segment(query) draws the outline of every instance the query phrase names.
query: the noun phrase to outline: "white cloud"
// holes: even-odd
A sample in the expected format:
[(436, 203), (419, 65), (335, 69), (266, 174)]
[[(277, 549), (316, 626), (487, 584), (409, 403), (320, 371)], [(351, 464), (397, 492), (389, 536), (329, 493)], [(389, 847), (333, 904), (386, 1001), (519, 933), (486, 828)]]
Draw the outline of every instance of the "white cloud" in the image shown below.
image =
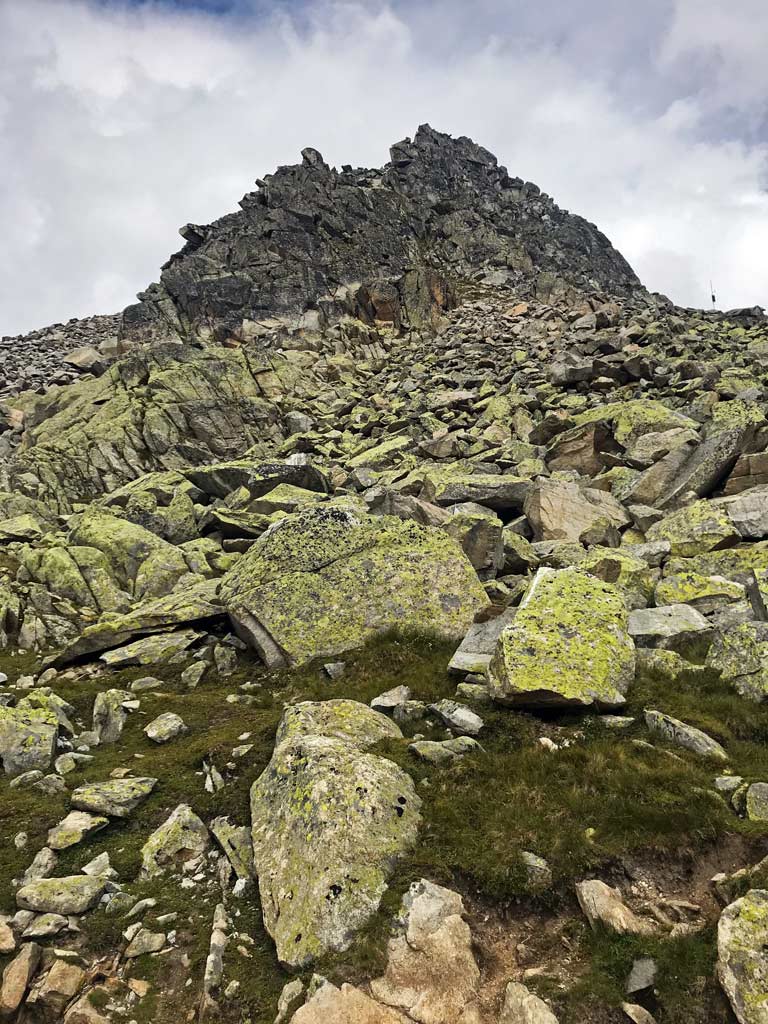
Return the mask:
[[(130, 9), (88, 0), (0, 0), (0, 328), (11, 334), (71, 316), (118, 310), (158, 274), (159, 266), (181, 243), (175, 230), (186, 221), (206, 222), (233, 209), (255, 179), (281, 163), (295, 162), (303, 145), (315, 145), (330, 162), (380, 165), (389, 145), (427, 120), (440, 130), (470, 135), (497, 154), (511, 172), (535, 181), (563, 205), (600, 225), (648, 284), (683, 304), (705, 304), (711, 276), (724, 306), (767, 302), (768, 195), (761, 191), (768, 147), (755, 141), (758, 90), (765, 73), (747, 34), (731, 26), (760, 0), (732, 0), (726, 22), (711, 20), (721, 42), (714, 57), (706, 25), (693, 29), (696, 0), (653, 0), (654, 19), (615, 18), (618, 1), (594, 3), (595, 26), (575, 18), (566, 0), (541, 0), (548, 17), (525, 21), (526, 4), (483, 0), (470, 20), (460, 0), (393, 0), (392, 6), (312, 0), (298, 18), (255, 11), (226, 19), (152, 4)], [(741, 139), (730, 121), (714, 132), (717, 112), (740, 98), (751, 127)], [(626, 57), (641, 40), (635, 64)], [(726, 68), (738, 69), (738, 90)], [(584, 59), (592, 43), (596, 59)], [(700, 74), (709, 61), (713, 76)]]

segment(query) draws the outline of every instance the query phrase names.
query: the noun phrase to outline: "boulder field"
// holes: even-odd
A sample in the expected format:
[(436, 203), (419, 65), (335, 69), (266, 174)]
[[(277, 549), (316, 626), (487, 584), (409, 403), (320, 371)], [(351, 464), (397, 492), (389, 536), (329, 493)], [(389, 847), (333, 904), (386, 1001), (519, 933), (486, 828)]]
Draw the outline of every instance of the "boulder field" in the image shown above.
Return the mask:
[(423, 127), (380, 169), (330, 168), (315, 149), (263, 180), (221, 221), (181, 228), (185, 246), (127, 310), (3, 340), (0, 415), (0, 1019), (22, 1024), (220, 1021), (226, 1024), (718, 1024), (768, 1024), (768, 321), (759, 307), (724, 312), (683, 309), (645, 288), (604, 236), (473, 144)]

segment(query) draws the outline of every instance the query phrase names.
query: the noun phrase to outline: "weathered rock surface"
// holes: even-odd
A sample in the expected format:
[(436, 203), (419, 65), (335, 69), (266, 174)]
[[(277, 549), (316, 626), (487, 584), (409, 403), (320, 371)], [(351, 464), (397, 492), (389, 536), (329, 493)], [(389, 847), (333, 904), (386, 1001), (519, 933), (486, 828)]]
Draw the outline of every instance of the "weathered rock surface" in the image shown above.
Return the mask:
[(66, 915), (83, 913), (93, 908), (105, 890), (105, 880), (84, 875), (66, 877), (42, 879), (24, 886), (16, 893), (16, 901), (20, 909), (31, 910), (40, 913), (52, 913)]
[(739, 1024), (764, 1024), (768, 1019), (768, 963), (765, 956), (765, 947), (768, 940), (768, 891), (754, 888), (722, 911), (718, 926), (718, 976)]
[(128, 817), (135, 808), (149, 796), (157, 783), (157, 779), (146, 777), (128, 777), (97, 783), (87, 783), (74, 790), (71, 798), (73, 807), (77, 809), (119, 818)]
[(269, 667), (301, 663), (321, 655), (335, 655), (364, 644), (371, 636), (395, 627), (413, 631), (432, 631), (448, 638), (463, 637), (475, 614), (487, 603), (480, 582), (453, 540), (442, 533), (388, 517), (370, 518), (341, 507), (312, 510), (280, 521), (257, 542), (222, 582), (221, 597), (239, 634), (259, 651)]
[(280, 960), (292, 966), (306, 965), (327, 951), (348, 948), (355, 934), (375, 912), (386, 887), (386, 880), (399, 855), (414, 842), (420, 818), (420, 802), (409, 776), (386, 758), (368, 752), (369, 747), (381, 740), (398, 738), (401, 730), (389, 719), (354, 701), (334, 700), (320, 704), (304, 703), (287, 709), (279, 727), (271, 762), (250, 790), (254, 856), (266, 928), (274, 938)]
[(558, 571), (544, 568), (538, 571), (513, 622), (502, 631), (488, 673), (491, 697), (499, 703), (516, 706), (596, 706), (607, 708), (619, 706), (625, 702), (624, 695), (634, 676), (635, 652), (627, 631), (628, 611), (617, 589), (576, 568)]
[(177, 807), (168, 818), (150, 837), (142, 849), (141, 877), (148, 878), (160, 874), (168, 868), (179, 868), (187, 861), (206, 853), (210, 843), (208, 830), (202, 820), (186, 805), (182, 804)]

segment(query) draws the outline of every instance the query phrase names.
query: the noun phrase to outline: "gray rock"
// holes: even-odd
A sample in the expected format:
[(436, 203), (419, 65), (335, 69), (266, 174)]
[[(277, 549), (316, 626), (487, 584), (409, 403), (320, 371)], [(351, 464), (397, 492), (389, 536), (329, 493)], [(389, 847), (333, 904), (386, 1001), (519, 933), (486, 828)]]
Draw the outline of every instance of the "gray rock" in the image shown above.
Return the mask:
[(12, 1018), (23, 1002), (26, 992), (38, 969), (40, 963), (42, 951), (40, 946), (32, 941), (23, 945), (16, 957), (6, 967), (3, 973), (0, 989), (0, 1018)]
[(60, 914), (50, 913), (37, 915), (34, 920), (23, 930), (22, 937), (25, 939), (34, 939), (49, 938), (60, 933), (68, 927), (69, 921), (68, 917)]
[(635, 960), (625, 986), (625, 993), (630, 996), (652, 989), (655, 984), (658, 971), (656, 961), (649, 957), (640, 957)]
[(411, 691), (409, 687), (401, 685), (389, 690), (374, 698), (370, 703), (372, 709), (384, 714), (391, 715), (397, 707), (409, 701), (411, 696)]
[(38, 913), (51, 913), (63, 915), (81, 914), (93, 908), (98, 902), (105, 890), (105, 880), (84, 875), (43, 879), (32, 882), (18, 890), (16, 897), (17, 906), (21, 909), (34, 911)]
[(208, 665), (202, 661), (194, 663), (186, 668), (181, 674), (181, 681), (186, 688), (191, 689), (196, 688), (205, 676), (208, 670)]
[(768, 961), (765, 956), (765, 949), (768, 944), (768, 890), (753, 889), (724, 909), (718, 923), (718, 976), (739, 1024), (765, 1024), (767, 1017), (764, 993), (768, 990)]
[(163, 949), (167, 941), (167, 936), (163, 933), (153, 932), (145, 928), (141, 928), (131, 940), (125, 950), (123, 955), (128, 959), (135, 958), (147, 954), (156, 953)]
[(84, 784), (73, 791), (71, 799), (73, 808), (119, 818), (128, 818), (133, 810), (150, 795), (157, 783), (157, 779), (146, 777), (128, 777), (121, 779), (114, 779), (98, 783)]
[(768, 821), (768, 783), (758, 782), (750, 785), (747, 790), (745, 796), (745, 804), (747, 817), (751, 820), (758, 821)]
[(238, 878), (242, 880), (249, 880), (254, 877), (253, 848), (250, 830), (245, 826), (240, 826), (232, 824), (227, 817), (217, 817), (210, 822), (210, 830), (226, 855)]
[(143, 731), (148, 738), (154, 742), (160, 744), (168, 742), (187, 732), (187, 727), (180, 716), (172, 712), (167, 712), (160, 715), (146, 726)]
[(728, 755), (721, 745), (701, 730), (655, 710), (646, 710), (644, 714), (646, 725), (650, 732), (665, 739), (675, 745), (692, 751), (697, 754), (723, 762), (728, 761)]
[(672, 604), (665, 607), (637, 609), (630, 612), (628, 630), (638, 647), (656, 647), (677, 652), (684, 655), (697, 653), (706, 654), (714, 636), (714, 631), (708, 620), (699, 612), (685, 604)]
[(94, 702), (92, 731), (96, 734), (100, 743), (111, 744), (116, 743), (121, 735), (128, 713), (124, 706), (125, 702), (131, 700), (131, 694), (125, 690), (113, 689), (97, 694)]
[(653, 935), (654, 928), (649, 922), (638, 917), (627, 907), (618, 891), (610, 887), (600, 880), (588, 880), (576, 884), (576, 892), (579, 903), (592, 928), (603, 927), (618, 934)]
[(58, 851), (66, 849), (79, 843), (92, 834), (106, 827), (109, 823), (109, 818), (101, 816), (96, 816), (81, 810), (73, 810), (60, 822), (49, 830), (47, 840), (48, 846), (51, 850)]
[(542, 893), (551, 887), (553, 878), (551, 868), (545, 859), (529, 851), (522, 851), (520, 856), (526, 871), (528, 889), (534, 893)]
[(465, 706), (451, 700), (444, 699), (436, 703), (428, 705), (429, 710), (436, 714), (449, 729), (462, 736), (477, 736), (485, 725), (482, 718)]
[(513, 621), (516, 613), (516, 608), (507, 608), (499, 615), (480, 623), (473, 623), (449, 662), (448, 671), (462, 674), (471, 673), (484, 674), (495, 650), (498, 639), (503, 629)]
[(55, 752), (59, 726), (58, 720), (55, 714), (46, 708), (32, 707), (25, 700), (15, 707), (0, 707), (0, 759), (6, 774), (15, 776), (35, 770), (44, 772), (49, 770), (52, 764)]
[(199, 857), (208, 850), (210, 843), (208, 830), (203, 822), (191, 809), (188, 805), (182, 804), (177, 807), (168, 818), (149, 838), (142, 848), (142, 858), (141, 877), (146, 879), (161, 874), (168, 869), (180, 869), (185, 862)]
[(304, 1001), (304, 984), (301, 979), (297, 978), (285, 985), (278, 1000), (277, 1009), (277, 1015), (273, 1024), (286, 1024), (292, 1017), (294, 1013)]
[(506, 989), (504, 1002), (499, 1019), (499, 1024), (558, 1024), (558, 1020), (544, 1001), (532, 993), (521, 983), (509, 982)]
[(301, 703), (287, 709), (279, 726), (272, 760), (250, 791), (255, 869), (259, 881), (265, 925), (275, 941), (280, 961), (295, 966), (310, 963), (325, 951), (346, 949), (359, 929), (375, 913), (386, 887), (387, 877), (398, 857), (415, 840), (421, 803), (410, 777), (392, 762), (367, 750), (381, 739), (401, 737), (398, 727), (389, 719), (354, 701), (333, 700), (320, 703)]

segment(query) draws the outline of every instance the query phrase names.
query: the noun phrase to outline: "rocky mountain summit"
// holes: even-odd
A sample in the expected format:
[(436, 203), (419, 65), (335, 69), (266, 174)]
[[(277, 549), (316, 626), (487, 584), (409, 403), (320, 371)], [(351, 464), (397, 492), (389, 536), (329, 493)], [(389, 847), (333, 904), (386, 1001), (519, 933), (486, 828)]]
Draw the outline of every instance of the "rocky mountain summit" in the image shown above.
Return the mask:
[(126, 311), (4, 340), (0, 449), (0, 1019), (26, 1024), (216, 1021), (232, 1024), (762, 1024), (768, 1021), (768, 389), (768, 323), (759, 307), (722, 313), (685, 310), (646, 290), (601, 232), (507, 171), (481, 146), (421, 127), (382, 170), (331, 169), (315, 149), (258, 183), (236, 212), (209, 226), (186, 225), (184, 247)]

